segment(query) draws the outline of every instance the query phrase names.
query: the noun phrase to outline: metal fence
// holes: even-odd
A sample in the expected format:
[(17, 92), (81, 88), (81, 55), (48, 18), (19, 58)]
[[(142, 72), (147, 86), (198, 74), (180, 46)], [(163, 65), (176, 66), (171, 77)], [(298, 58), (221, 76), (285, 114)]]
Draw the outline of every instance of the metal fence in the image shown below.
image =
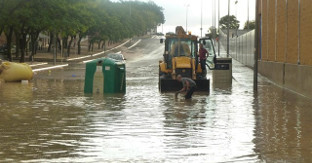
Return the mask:
[[(253, 67), (254, 65), (254, 44), (255, 30), (252, 30), (240, 36), (236, 37), (236, 34), (230, 34), (230, 56), (238, 61), (243, 64), (249, 67)], [(226, 40), (227, 35), (220, 31), (220, 39), (221, 43), (226, 50), (227, 41)]]

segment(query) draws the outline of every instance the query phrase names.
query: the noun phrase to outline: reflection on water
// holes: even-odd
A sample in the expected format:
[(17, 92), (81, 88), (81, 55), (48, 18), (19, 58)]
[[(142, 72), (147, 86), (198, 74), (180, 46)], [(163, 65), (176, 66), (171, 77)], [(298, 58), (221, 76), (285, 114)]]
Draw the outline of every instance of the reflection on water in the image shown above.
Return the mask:
[[(14, 83), (15, 82), (8, 84), (0, 83), (1, 92), (0, 93), (1, 96), (0, 97), (2, 97), (6, 99), (12, 99), (9, 101), (4, 101), (5, 102), (10, 102), (10, 101), (15, 102), (21, 102), (21, 103), (32, 100), (32, 83), (28, 84)], [(5, 103), (0, 103), (0, 106), (9, 106), (9, 104), (7, 105), (3, 104)]]
[(255, 142), (256, 146), (255, 150), (260, 153), (261, 159), (265, 160), (268, 162), (312, 162), (312, 147), (311, 149), (312, 143), (311, 138), (312, 132), (311, 123), (312, 109), (311, 100), (302, 97), (288, 92), (284, 92), (284, 90), (274, 87), (270, 87), (264, 86), (259, 93), (259, 97), (256, 102), (261, 106), (255, 108), (255, 113), (257, 116), (257, 121), (255, 133), (256, 137)]
[[(240, 67), (233, 70), (236, 78), (231, 87), (213, 87), (209, 95), (196, 92), (192, 100), (187, 101), (180, 97), (176, 99), (172, 93), (160, 94), (158, 91), (157, 62), (148, 62), (148, 60), (142, 60), (135, 63), (128, 63), (127, 93), (114, 95), (83, 95), (83, 88), (84, 82), (80, 79), (67, 79), (62, 77), (55, 79), (45, 79), (43, 74), (39, 74), (37, 79), (29, 84), (23, 85), (19, 83), (0, 83), (0, 162), (100, 162), (262, 162), (311, 162), (312, 145), (310, 124), (312, 120), (311, 101), (262, 81), (257, 95), (253, 94), (251, 81), (245, 80), (253, 71)], [(63, 74), (63, 72), (70, 72), (71, 66), (67, 70), (57, 70), (55, 74)], [(146, 67), (144, 71), (134, 71), (142, 66)]]

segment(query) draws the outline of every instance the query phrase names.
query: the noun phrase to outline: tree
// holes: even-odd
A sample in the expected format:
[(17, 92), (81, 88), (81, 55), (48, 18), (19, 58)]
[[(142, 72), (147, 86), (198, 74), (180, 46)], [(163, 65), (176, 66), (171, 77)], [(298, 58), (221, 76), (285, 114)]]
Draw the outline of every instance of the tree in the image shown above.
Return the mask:
[(78, 55), (81, 51), (80, 43), (83, 37), (89, 36), (89, 49), (92, 48), (94, 43), (98, 43), (99, 49), (101, 42), (108, 42), (113, 43), (131, 37), (144, 34), (150, 29), (154, 28), (165, 21), (162, 7), (157, 6), (154, 2), (126, 1), (113, 2), (109, 0), (22, 0), (0, 0), (0, 35), (3, 30), (7, 38), (8, 56), (9, 60), (12, 60), (11, 51), (11, 47), (14, 42), (13, 35), (16, 39), (17, 51), (21, 50), (21, 55), (20, 62), (24, 62), (27, 42), (30, 41), (31, 47), (31, 54), (29, 59), (33, 59), (36, 52), (39, 33), (49, 34), (51, 39), (48, 50), (50, 52), (52, 39), (57, 39), (59, 42), (64, 41), (60, 46), (61, 49), (67, 49), (67, 56), (69, 56), (72, 42), (78, 35)]
[(221, 29), (227, 29), (228, 27), (228, 20), (230, 20), (229, 27), (229, 29), (238, 29), (240, 25), (239, 23), (240, 23), (234, 15), (229, 15), (231, 16), (225, 15), (227, 16), (222, 17), (219, 22), (219, 23), (221, 27)]
[[(15, 30), (17, 26), (22, 26), (23, 22), (21, 22), (17, 19), (20, 18), (24, 18), (24, 16), (22, 15), (20, 15), (20, 11), (23, 10), (23, 9), (27, 2), (26, 1), (12, 0), (3, 0), (0, 2), (1, 4), (0, 15), (0, 31), (4, 31), (6, 37), (7, 45), (7, 50), (8, 48), (7, 54), (9, 61), (12, 61), (12, 57), (11, 50), (13, 37), (14, 31)], [(25, 15), (28, 15), (28, 13), (25, 13)]]
[(254, 20), (250, 20), (252, 21), (246, 21), (244, 27), (244, 29), (248, 29), (248, 23), (249, 25), (249, 29), (251, 30), (255, 29), (255, 25), (256, 25)]

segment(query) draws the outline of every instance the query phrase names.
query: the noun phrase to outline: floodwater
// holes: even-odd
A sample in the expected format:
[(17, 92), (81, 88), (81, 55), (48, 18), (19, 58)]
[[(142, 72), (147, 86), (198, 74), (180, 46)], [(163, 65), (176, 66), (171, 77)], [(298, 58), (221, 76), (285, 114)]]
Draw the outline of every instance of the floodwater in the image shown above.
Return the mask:
[[(43, 72), (37, 74), (35, 79), (30, 84), (10, 83), (0, 83), (0, 162), (193, 162), (197, 163), (202, 162), (312, 162), (312, 104), (311, 100), (274, 85), (264, 78), (260, 77), (258, 94), (252, 91), (252, 70), (249, 69), (234, 61), (233, 68), (233, 82), (231, 87), (224, 87), (212, 82), (211, 94), (195, 93), (192, 100), (185, 101), (182, 97), (176, 99), (172, 93), (160, 94), (158, 90), (158, 61), (161, 57), (163, 47), (158, 45), (158, 40), (147, 39), (143, 41), (135, 48), (122, 52), (132, 59), (127, 60), (127, 93), (114, 95), (87, 95), (83, 94), (84, 78), (84, 64), (72, 64), (68, 68)], [(137, 59), (130, 55), (138, 55)]]

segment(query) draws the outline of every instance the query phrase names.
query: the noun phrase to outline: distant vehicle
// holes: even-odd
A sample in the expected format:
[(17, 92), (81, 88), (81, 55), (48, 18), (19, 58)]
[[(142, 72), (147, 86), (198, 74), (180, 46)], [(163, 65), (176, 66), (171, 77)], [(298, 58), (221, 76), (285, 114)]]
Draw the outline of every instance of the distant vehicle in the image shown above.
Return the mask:
[(156, 33), (157, 36), (164, 36), (164, 34), (162, 33)]
[(125, 62), (126, 59), (124, 58), (123, 54), (117, 53), (111, 53), (107, 55), (107, 58), (113, 59), (113, 60), (121, 62)]

